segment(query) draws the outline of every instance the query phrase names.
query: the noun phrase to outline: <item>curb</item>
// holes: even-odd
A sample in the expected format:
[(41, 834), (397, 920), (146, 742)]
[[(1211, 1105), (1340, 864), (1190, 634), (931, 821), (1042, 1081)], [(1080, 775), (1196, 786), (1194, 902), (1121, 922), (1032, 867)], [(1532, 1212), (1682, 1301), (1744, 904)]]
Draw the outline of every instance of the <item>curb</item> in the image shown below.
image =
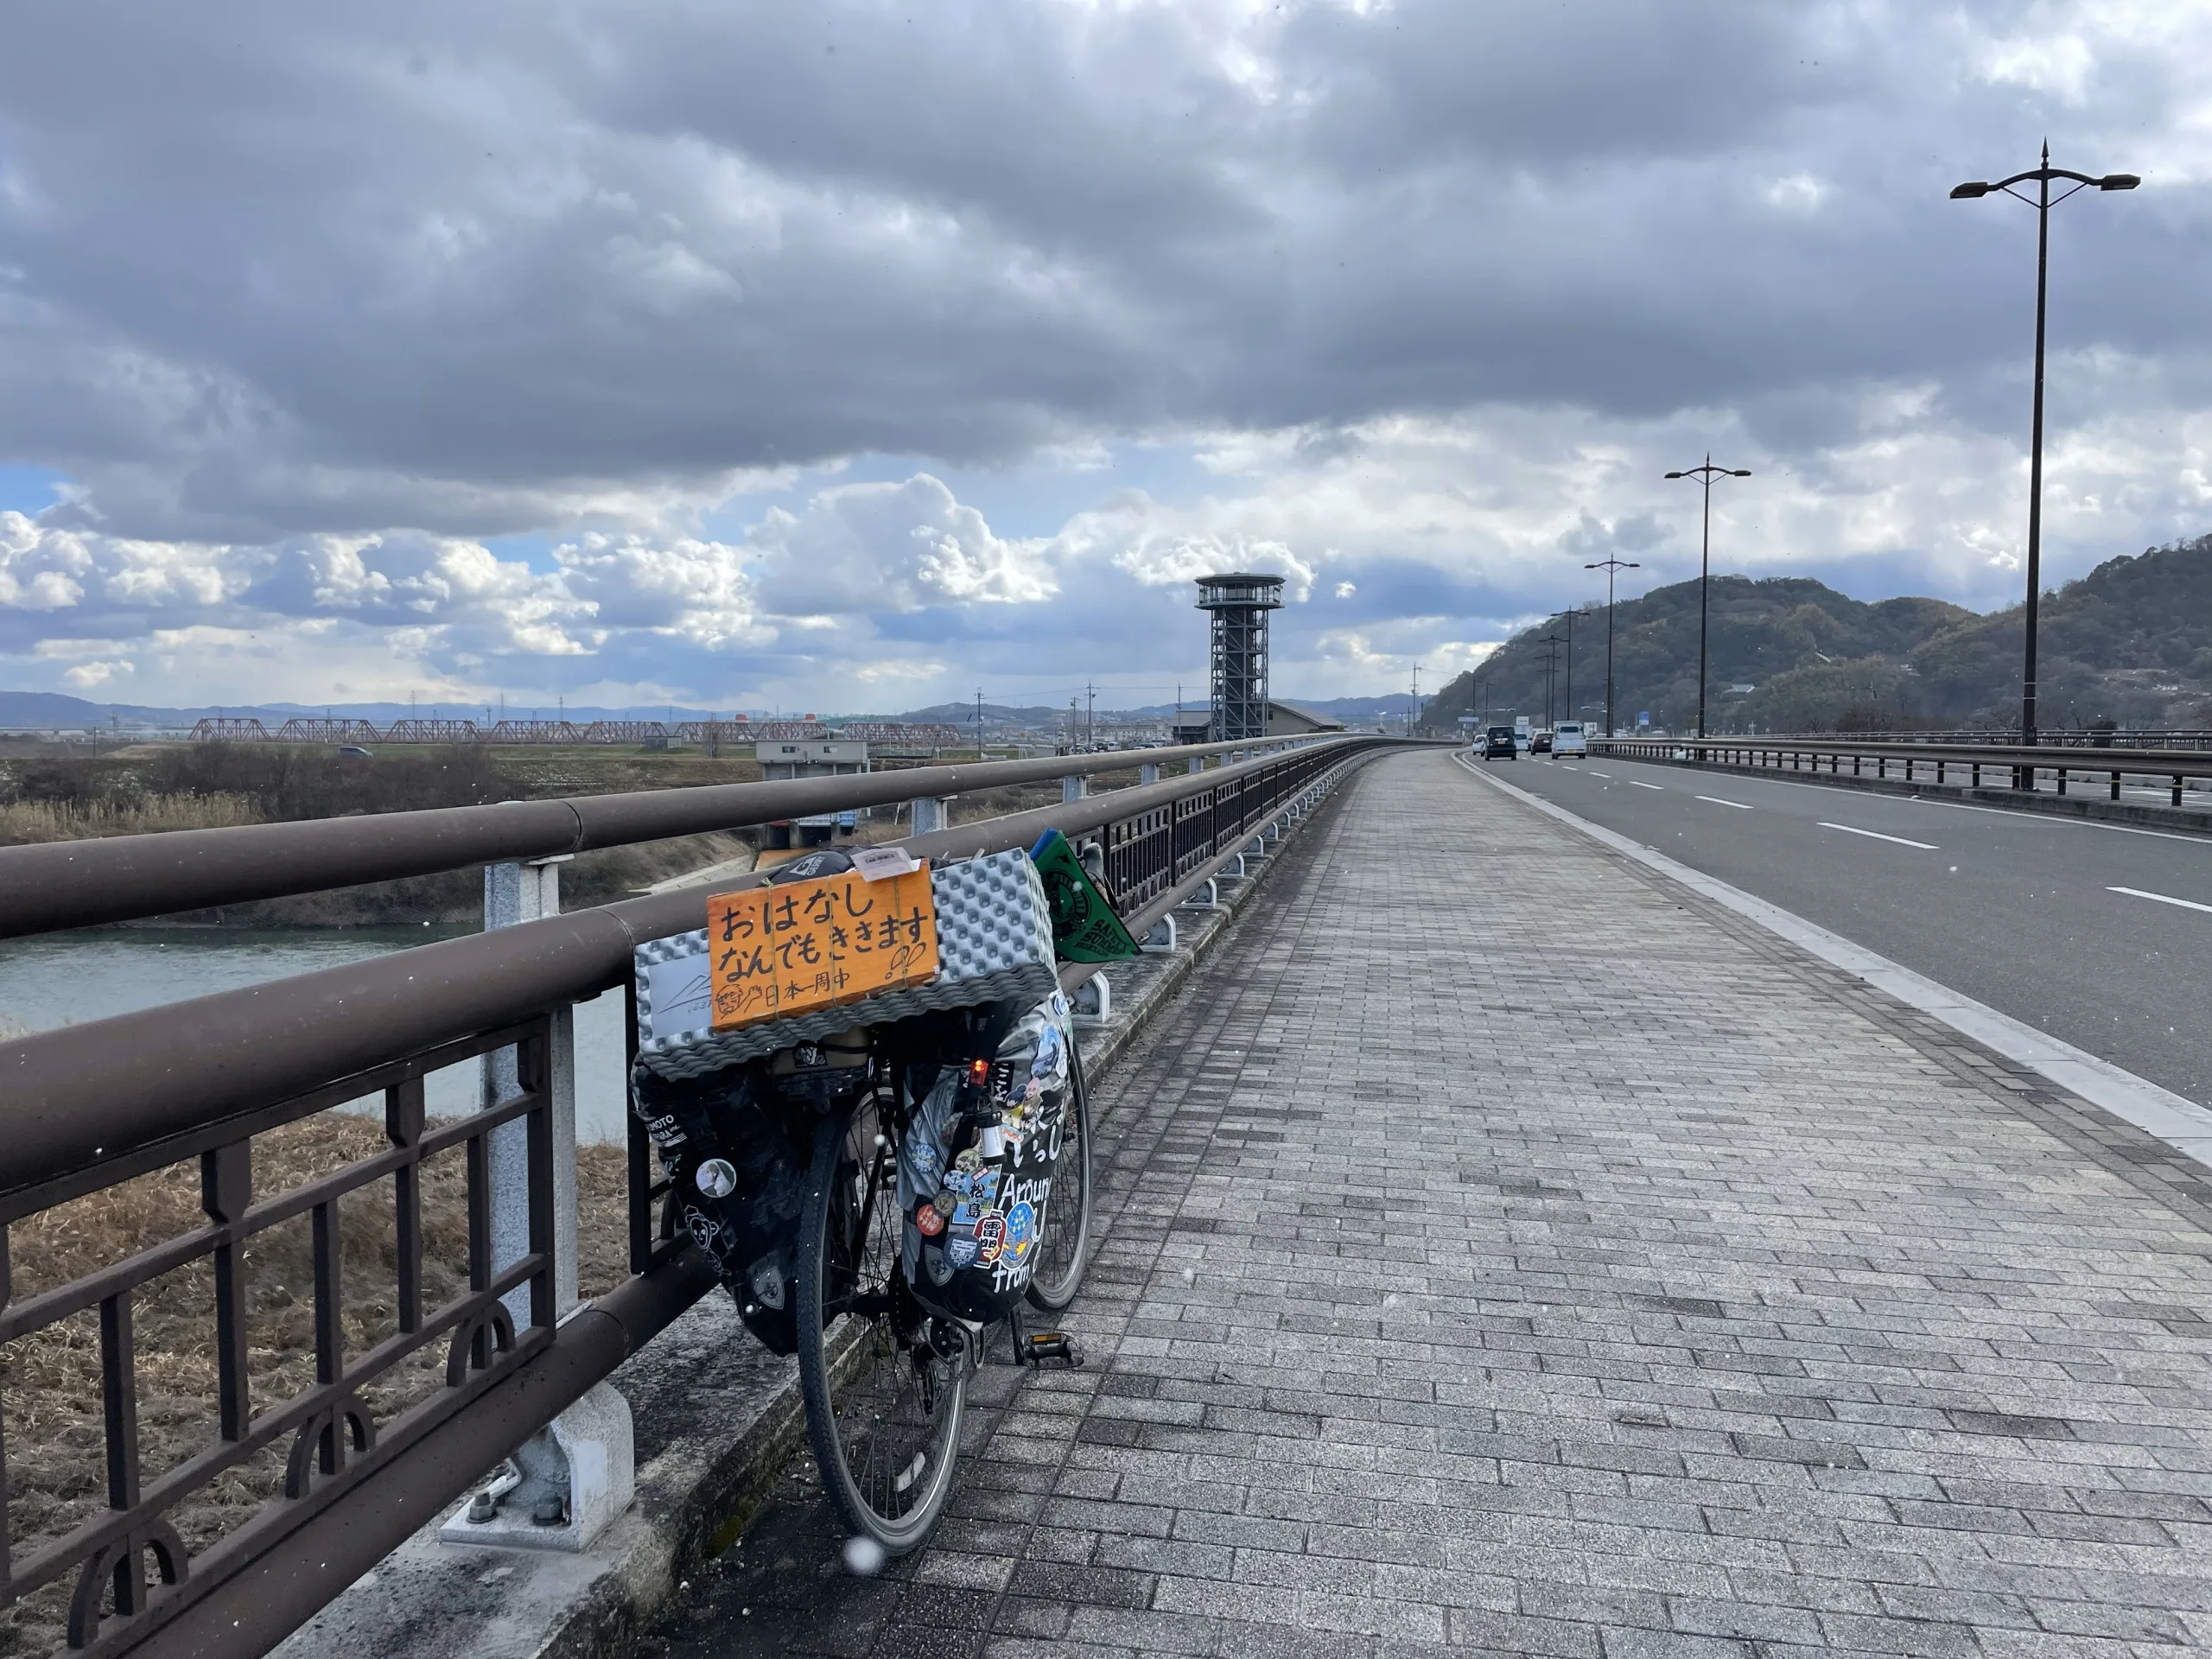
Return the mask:
[(1676, 861), (1459, 760), (1472, 776), (1653, 871), (1735, 912), (1787, 941), (2161, 1141), (2200, 1165), (2212, 1166), (2212, 1110), (1902, 966), (1812, 922)]
[[(721, 1554), (754, 1516), (805, 1435), (794, 1361), (771, 1356), (751, 1338), (725, 1296), (706, 1297), (608, 1378), (630, 1402), (638, 1435), (636, 1500), (590, 1549), (578, 1554), (442, 1544), (437, 1535), (450, 1507), (272, 1650), (276, 1659), (443, 1659), (463, 1651), (474, 1659), (626, 1659), (694, 1569)], [(1281, 850), (1334, 808), (1357, 764), (1242, 878), (1225, 880), (1219, 910), (1180, 909), (1177, 950), (1116, 966), (1114, 1015), (1106, 1025), (1078, 1027), (1087, 1071), (1095, 1084), (1127, 1058), (1137, 1036), (1223, 942), (1281, 862)]]

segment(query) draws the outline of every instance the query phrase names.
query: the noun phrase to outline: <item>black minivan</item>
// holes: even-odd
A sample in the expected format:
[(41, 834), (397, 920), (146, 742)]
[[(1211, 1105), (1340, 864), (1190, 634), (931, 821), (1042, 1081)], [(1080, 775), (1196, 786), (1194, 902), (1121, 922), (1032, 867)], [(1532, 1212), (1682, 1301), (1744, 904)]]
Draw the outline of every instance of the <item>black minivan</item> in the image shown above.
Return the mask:
[(1486, 760), (1502, 758), (1511, 760), (1517, 758), (1515, 728), (1510, 726), (1492, 726), (1487, 728), (1483, 757)]

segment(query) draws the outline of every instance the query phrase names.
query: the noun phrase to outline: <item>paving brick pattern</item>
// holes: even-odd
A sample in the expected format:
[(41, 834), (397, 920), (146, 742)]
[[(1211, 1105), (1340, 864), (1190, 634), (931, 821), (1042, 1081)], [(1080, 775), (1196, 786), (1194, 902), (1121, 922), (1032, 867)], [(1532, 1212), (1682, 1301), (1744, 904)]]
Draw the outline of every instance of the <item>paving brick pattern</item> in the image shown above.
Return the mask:
[(931, 1548), (869, 1582), (828, 1568), (823, 1524), (769, 1522), (658, 1646), (664, 1652), (1542, 1654), (1576, 1659), (1721, 1659), (1835, 1650), (1873, 1655), (2161, 1656), (2212, 1645), (2212, 1248), (2190, 1173), (2143, 1137), (1480, 784), (1440, 755), (1370, 766), (1283, 855), (1291, 865), (1103, 1095), (1102, 1248), (1074, 1316), (1091, 1368), (1029, 1379), (985, 1372), (974, 1457)]

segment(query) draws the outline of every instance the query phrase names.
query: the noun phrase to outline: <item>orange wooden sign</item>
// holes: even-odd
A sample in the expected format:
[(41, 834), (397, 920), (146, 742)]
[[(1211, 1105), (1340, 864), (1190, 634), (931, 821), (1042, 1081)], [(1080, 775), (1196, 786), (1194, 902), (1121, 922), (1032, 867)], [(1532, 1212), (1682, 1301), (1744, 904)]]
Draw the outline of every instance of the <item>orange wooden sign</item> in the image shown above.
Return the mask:
[(719, 1031), (797, 1014), (932, 979), (938, 969), (936, 919), (929, 872), (925, 869), (870, 882), (857, 873), (712, 895), (708, 901), (713, 1027)]

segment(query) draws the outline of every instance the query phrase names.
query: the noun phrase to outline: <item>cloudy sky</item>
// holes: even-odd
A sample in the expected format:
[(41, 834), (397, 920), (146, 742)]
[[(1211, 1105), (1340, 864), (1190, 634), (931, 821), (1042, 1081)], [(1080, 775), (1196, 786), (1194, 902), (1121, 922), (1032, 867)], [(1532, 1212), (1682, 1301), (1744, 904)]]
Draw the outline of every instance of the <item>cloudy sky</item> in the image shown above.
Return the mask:
[(1661, 474), (1713, 455), (1758, 475), (1716, 493), (1716, 563), (1732, 570), (1815, 575), (1861, 598), (1929, 592), (1988, 609), (2018, 594), (2036, 216), (2017, 201), (1949, 202), (1950, 184), (2028, 168), (2047, 135), (2057, 165), (2142, 175), (2133, 194), (2088, 194), (2054, 213), (2048, 577), (2212, 526), (2211, 9), (2171, 0), (1939, 6), (1866, 0), (927, 0), (927, 3), (233, 0), (151, 7), (82, 0), (14, 10), (0, 67), (0, 685), (149, 703), (423, 698), (893, 710), (947, 696), (1062, 702), (1088, 678), (1116, 702), (1165, 700), (1204, 672), (1190, 577), (1224, 566), (1281, 571), (1294, 601), (1277, 618), (1277, 690), (1313, 697), (1435, 684), (1520, 624), (1601, 591), (1580, 567), (1612, 551), (1639, 562), (1630, 591), (1696, 571), (1697, 493)]

